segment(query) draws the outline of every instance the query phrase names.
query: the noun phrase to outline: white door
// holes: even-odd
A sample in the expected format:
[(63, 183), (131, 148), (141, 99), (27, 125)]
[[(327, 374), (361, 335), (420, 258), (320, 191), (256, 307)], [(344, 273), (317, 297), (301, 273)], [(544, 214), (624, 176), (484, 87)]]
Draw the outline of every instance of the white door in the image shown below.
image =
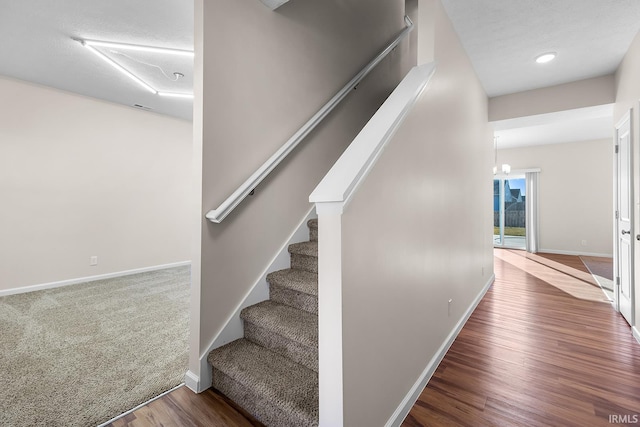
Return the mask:
[(633, 213), (632, 194), (631, 141), (632, 141), (630, 120), (631, 112), (616, 126), (616, 188), (616, 233), (617, 273), (616, 277), (618, 309), (629, 324), (633, 324), (633, 243), (632, 217)]

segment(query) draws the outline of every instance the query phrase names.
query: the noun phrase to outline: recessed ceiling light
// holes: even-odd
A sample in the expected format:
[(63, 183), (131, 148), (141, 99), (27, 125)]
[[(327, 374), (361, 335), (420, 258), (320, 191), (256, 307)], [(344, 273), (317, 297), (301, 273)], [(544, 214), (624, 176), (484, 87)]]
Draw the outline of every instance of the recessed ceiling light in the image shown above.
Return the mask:
[(536, 62), (540, 64), (547, 63), (551, 61), (556, 58), (557, 54), (554, 52), (548, 52), (550, 53), (545, 53), (540, 55), (535, 58)]

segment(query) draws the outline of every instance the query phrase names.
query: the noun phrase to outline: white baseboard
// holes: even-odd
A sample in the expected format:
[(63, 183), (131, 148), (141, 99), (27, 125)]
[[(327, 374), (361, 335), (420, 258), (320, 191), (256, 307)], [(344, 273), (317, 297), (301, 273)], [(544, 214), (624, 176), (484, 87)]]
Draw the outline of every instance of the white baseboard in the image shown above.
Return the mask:
[(76, 284), (125, 276), (135, 274), (159, 270), (176, 267), (190, 265), (192, 261), (185, 261), (160, 265), (104, 274), (79, 278), (28, 286), (3, 290), (0, 290), (0, 297), (5, 296), (36, 291), (61, 287)]
[(638, 328), (634, 326), (633, 328), (632, 326), (632, 333), (634, 337), (638, 342), (640, 345), (640, 330), (638, 330)]
[(240, 317), (240, 312), (245, 308), (249, 306), (269, 299), (269, 287), (266, 278), (267, 274), (273, 271), (289, 268), (290, 264), (290, 255), (288, 251), (288, 246), (292, 243), (304, 241), (309, 239), (309, 230), (307, 226), (307, 221), (315, 217), (315, 205), (309, 211), (303, 220), (300, 222), (276, 255), (265, 269), (253, 286), (245, 296), (232, 315), (228, 318), (224, 327), (214, 338), (207, 348), (200, 356), (200, 375), (199, 377), (191, 373), (197, 381), (197, 385), (192, 381), (194, 388), (185, 381), (188, 387), (198, 393), (203, 392), (211, 386), (212, 378), (211, 368), (208, 363), (207, 358), (211, 351), (244, 336), (244, 332), (243, 323)]
[(570, 251), (550, 249), (546, 249), (540, 248), (536, 253), (546, 253), (564, 255), (585, 256), (600, 257), (609, 258), (613, 258), (613, 255), (609, 253), (604, 254), (602, 253), (594, 253), (584, 252)]
[(201, 382), (199, 377), (191, 371), (190, 370), (185, 373), (184, 379), (184, 383), (188, 388), (197, 393), (204, 391), (205, 390), (200, 390), (200, 384)]
[(458, 335), (473, 312), (495, 280), (495, 276), (493, 274), (457, 324), (429, 362), (420, 376), (386, 424), (385, 427), (399, 427), (406, 417), (436, 370), (438, 366), (445, 356), (448, 350)]

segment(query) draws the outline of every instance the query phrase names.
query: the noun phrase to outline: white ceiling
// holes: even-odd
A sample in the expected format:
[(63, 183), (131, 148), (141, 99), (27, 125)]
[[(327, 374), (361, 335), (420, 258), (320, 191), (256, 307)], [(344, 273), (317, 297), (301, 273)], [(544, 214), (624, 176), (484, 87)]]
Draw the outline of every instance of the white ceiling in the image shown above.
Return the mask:
[[(489, 97), (524, 91), (613, 73), (618, 67), (632, 40), (640, 29), (640, 1), (636, 0), (443, 0), (443, 3)], [(555, 50), (559, 54), (554, 61), (546, 64), (535, 64), (536, 55)]]
[[(92, 53), (74, 39), (90, 39), (189, 50), (193, 50), (193, 0), (0, 0), (0, 74), (105, 100), (132, 106), (136, 104), (147, 107), (156, 112), (190, 120), (192, 113), (192, 99), (164, 98), (148, 91)], [(169, 78), (161, 76), (153, 79), (154, 83), (174, 92), (191, 91), (193, 66), (191, 62), (178, 59), (160, 59), (148, 56), (135, 56), (125, 52), (136, 60), (127, 59), (133, 64), (159, 72), (157, 68), (140, 64), (144, 62), (160, 65)], [(170, 79), (175, 71), (186, 75), (174, 87)]]
[[(75, 39), (90, 39), (193, 50), (193, 0), (0, 0), (0, 74), (126, 105), (141, 105), (159, 113), (186, 119), (191, 119), (192, 103), (190, 99), (163, 98), (144, 89), (80, 45)], [(495, 96), (612, 73), (617, 68), (632, 39), (640, 28), (640, 0), (442, 0), (489, 96)], [(504, 145), (545, 143), (598, 138), (605, 132), (610, 132), (611, 124), (604, 116), (560, 121), (550, 115), (544, 115), (551, 123), (516, 127), (500, 130)], [(182, 92), (192, 84), (192, 63), (164, 58), (132, 56), (126, 59), (122, 51), (110, 53), (141, 69), (150, 68), (143, 63), (159, 65), (162, 70), (150, 79), (164, 90)], [(535, 55), (550, 50), (559, 52), (556, 60), (543, 66), (534, 62)], [(169, 80), (176, 71), (186, 76), (175, 83)]]
[[(640, 27), (640, 0), (443, 0), (444, 5), (483, 85), (489, 97), (535, 89), (613, 73), (618, 67)], [(611, 105), (600, 108), (576, 110), (493, 123), (499, 148), (571, 142), (608, 138), (612, 136), (613, 121)], [(548, 64), (536, 64), (535, 57), (546, 52), (557, 52), (557, 58)]]

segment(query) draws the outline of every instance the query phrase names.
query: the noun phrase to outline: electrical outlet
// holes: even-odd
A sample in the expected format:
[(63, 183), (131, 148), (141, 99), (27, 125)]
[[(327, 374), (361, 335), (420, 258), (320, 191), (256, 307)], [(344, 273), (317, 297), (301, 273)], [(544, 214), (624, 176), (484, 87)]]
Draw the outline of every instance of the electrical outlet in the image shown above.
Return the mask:
[(90, 266), (97, 266), (98, 262), (98, 257), (96, 256), (91, 256), (90, 259)]
[(587, 240), (582, 239), (584, 240), (581, 241), (581, 245), (583, 246), (587, 246)]

